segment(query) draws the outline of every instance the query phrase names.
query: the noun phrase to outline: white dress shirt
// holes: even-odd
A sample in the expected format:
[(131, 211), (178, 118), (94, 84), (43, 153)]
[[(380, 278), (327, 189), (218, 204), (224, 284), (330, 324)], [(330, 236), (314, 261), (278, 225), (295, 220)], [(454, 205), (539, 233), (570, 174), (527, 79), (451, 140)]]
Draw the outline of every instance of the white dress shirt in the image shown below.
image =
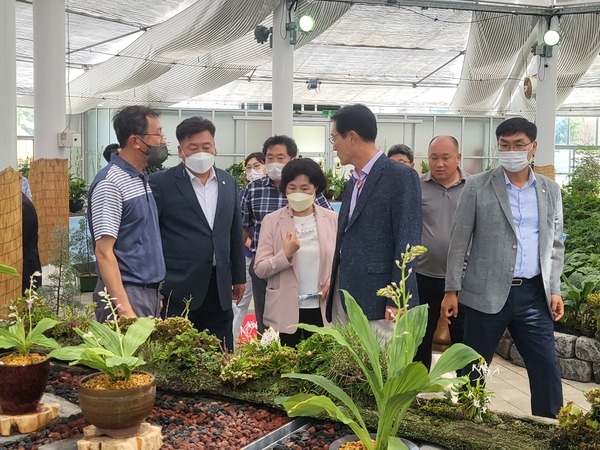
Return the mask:
[(218, 181), (213, 167), (210, 170), (210, 174), (208, 179), (204, 185), (201, 182), (187, 167), (186, 170), (190, 179), (198, 201), (211, 229), (213, 229), (218, 197)]

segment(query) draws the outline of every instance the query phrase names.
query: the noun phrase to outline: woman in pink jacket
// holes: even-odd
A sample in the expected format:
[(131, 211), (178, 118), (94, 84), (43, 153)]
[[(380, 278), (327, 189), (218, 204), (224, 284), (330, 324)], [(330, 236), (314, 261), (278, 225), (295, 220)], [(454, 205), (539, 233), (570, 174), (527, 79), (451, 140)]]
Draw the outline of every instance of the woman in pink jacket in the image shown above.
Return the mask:
[(337, 214), (314, 203), (315, 196), (323, 192), (326, 187), (327, 180), (319, 165), (311, 159), (305, 158), (291, 160), (283, 169), (280, 190), (287, 195), (288, 205), (267, 215), (262, 222), (254, 269), (258, 276), (267, 280), (267, 287), (263, 320), (265, 325), (271, 327), (280, 333), (280, 340), (283, 345), (294, 346), (311, 334), (295, 326), (299, 323), (306, 323), (320, 326), (329, 325), (324, 317), (337, 231)]

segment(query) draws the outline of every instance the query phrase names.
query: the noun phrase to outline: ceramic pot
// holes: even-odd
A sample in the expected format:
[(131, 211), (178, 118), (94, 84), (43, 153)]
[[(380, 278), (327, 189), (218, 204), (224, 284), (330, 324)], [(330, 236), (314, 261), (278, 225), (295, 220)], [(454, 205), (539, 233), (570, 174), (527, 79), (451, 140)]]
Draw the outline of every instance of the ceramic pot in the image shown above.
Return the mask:
[[(329, 446), (329, 450), (339, 450), (342, 445), (351, 442), (359, 441), (356, 435), (347, 435), (335, 441)], [(408, 450), (419, 450), (419, 447), (413, 442), (403, 438), (401, 438), (402, 442), (407, 446)], [(375, 439), (376, 434), (370, 434), (371, 438)]]
[(156, 394), (156, 380), (154, 376), (145, 372), (134, 372), (138, 373), (144, 373), (152, 377), (152, 381), (148, 384), (128, 389), (104, 390), (93, 389), (84, 386), (85, 382), (101, 374), (95, 373), (84, 377), (79, 381), (78, 390), (80, 407), (84, 416), (92, 425), (96, 426), (98, 435), (103, 434), (116, 438), (129, 437), (135, 435), (139, 431), (140, 425), (146, 418), (154, 406)]
[(50, 359), (46, 359), (40, 362), (26, 365), (15, 366), (0, 364), (0, 409), (3, 415), (20, 415), (35, 412), (44, 393), (47, 384), (50, 368)]
[(84, 204), (84, 200), (79, 200), (75, 201), (69, 200), (69, 209), (70, 213), (77, 213), (83, 209)]

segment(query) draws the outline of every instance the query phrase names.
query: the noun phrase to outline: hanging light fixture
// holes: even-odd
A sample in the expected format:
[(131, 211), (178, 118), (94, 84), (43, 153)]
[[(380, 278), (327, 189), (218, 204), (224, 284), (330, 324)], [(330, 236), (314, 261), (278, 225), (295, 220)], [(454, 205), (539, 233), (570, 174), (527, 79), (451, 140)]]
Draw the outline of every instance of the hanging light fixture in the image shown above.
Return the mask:
[(308, 15), (303, 15), (298, 21), (298, 26), (300, 31), (304, 33), (307, 33), (313, 31), (315, 25), (315, 21), (313, 17)]
[(559, 19), (557, 15), (552, 16), (549, 22), (549, 29), (545, 32), (544, 37), (544, 42), (546, 45), (553, 46), (557, 45), (560, 41), (561, 37), (559, 33)]

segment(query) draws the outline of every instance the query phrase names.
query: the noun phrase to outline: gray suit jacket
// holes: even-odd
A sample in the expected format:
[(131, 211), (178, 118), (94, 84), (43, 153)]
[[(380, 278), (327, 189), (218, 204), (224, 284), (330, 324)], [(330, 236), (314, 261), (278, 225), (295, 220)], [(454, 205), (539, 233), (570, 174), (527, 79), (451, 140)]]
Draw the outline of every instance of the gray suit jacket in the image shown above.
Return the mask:
[[(517, 250), (517, 240), (502, 167), (471, 176), (466, 181), (455, 215), (450, 246), (447, 260), (446, 291), (459, 291), (459, 302), (483, 313), (492, 314), (498, 313), (507, 301), (516, 262)], [(551, 294), (560, 294), (560, 278), (563, 267), (564, 246), (562, 240), (563, 227), (562, 204), (560, 188), (555, 182), (540, 174), (535, 174), (539, 221), (539, 259), (549, 310)], [(467, 257), (467, 249), (472, 240), (472, 245), (466, 268), (463, 276), (463, 264)]]

